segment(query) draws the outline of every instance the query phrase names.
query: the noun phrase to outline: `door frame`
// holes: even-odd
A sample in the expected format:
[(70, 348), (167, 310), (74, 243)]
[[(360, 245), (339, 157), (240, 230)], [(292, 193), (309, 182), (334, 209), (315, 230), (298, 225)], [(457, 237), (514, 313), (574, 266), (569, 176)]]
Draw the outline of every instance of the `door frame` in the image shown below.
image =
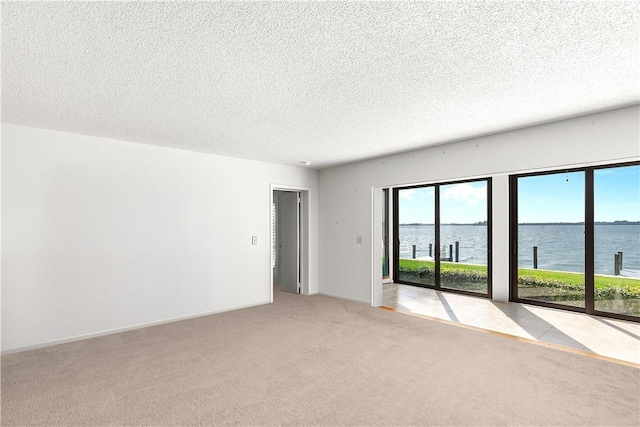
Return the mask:
[(274, 191), (299, 192), (301, 200), (300, 207), (300, 217), (299, 242), (298, 255), (300, 262), (300, 293), (306, 295), (310, 295), (310, 236), (309, 217), (310, 211), (309, 207), (310, 197), (310, 188), (306, 187), (278, 184), (271, 183), (269, 193), (269, 225), (270, 229), (269, 238), (270, 253), (269, 264), (270, 303), (273, 303), (273, 268), (272, 261), (275, 255), (274, 253), (273, 238), (275, 232), (274, 227), (272, 206), (274, 202)]
[[(371, 257), (372, 261), (371, 266), (372, 283), (371, 294), (371, 306), (377, 307), (382, 305), (382, 298), (383, 284), (388, 283), (393, 283), (393, 274), (394, 262), (392, 254), (392, 243), (394, 240), (393, 219), (394, 214), (392, 209), (393, 190), (393, 186), (384, 186), (382, 187), (372, 187), (371, 192)], [(382, 246), (377, 243), (382, 241), (383, 237), (382, 227), (383, 219), (383, 207), (384, 199), (383, 192), (384, 188), (389, 190), (389, 196), (387, 210), (388, 218), (387, 229), (389, 240), (389, 246), (390, 256), (388, 260), (389, 266), (389, 278), (383, 278), (381, 261), (383, 251)]]
[[(509, 301), (581, 313), (634, 322), (640, 322), (640, 317), (620, 313), (599, 311), (595, 307), (595, 228), (595, 202), (594, 198), (595, 192), (594, 174), (596, 170), (632, 166), (640, 166), (640, 161), (618, 162), (579, 166), (566, 168), (552, 168), (531, 172), (509, 174), (509, 247), (510, 251), (509, 266)], [(518, 178), (559, 174), (583, 171), (585, 180), (584, 197), (584, 241), (585, 247), (584, 252), (584, 291), (585, 303), (584, 307), (573, 306), (550, 302), (519, 297), (518, 292), (519, 263), (518, 258)]]
[[(393, 282), (448, 292), (483, 298), (493, 299), (493, 186), (493, 176), (480, 176), (475, 178), (439, 181), (431, 183), (414, 184), (392, 187), (392, 208), (394, 234), (393, 241)], [(441, 208), (440, 187), (458, 184), (482, 182), (486, 182), (486, 199), (487, 209), (486, 214), (487, 244), (487, 293), (481, 293), (442, 286), (440, 274), (440, 268), (442, 260), (440, 252)], [(432, 187), (434, 191), (434, 226), (435, 242), (434, 246), (435, 278), (433, 285), (406, 281), (400, 279), (399, 268), (399, 254), (400, 250), (399, 229), (399, 191), (414, 188), (418, 189)]]
[[(383, 211), (380, 214), (381, 220), (385, 225), (385, 230), (381, 232), (383, 240), (384, 238), (385, 231), (387, 236), (386, 249), (387, 253), (382, 255), (386, 255), (387, 261), (388, 274), (382, 278), (382, 283), (393, 283), (393, 273), (394, 269), (393, 250), (394, 232), (392, 224), (393, 224), (393, 189), (390, 187), (381, 187), (381, 198), (380, 203)], [(385, 199), (385, 192), (386, 191), (387, 196)]]

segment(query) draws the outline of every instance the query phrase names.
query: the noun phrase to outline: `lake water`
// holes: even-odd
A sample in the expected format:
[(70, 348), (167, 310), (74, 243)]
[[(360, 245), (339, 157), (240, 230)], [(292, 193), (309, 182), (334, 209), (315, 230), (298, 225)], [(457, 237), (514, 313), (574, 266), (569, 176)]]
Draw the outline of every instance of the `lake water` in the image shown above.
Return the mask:
[[(525, 268), (533, 268), (533, 247), (538, 246), (538, 269), (577, 272), (584, 272), (584, 225), (578, 224), (559, 225), (553, 224), (542, 225), (519, 225), (518, 240), (519, 266)], [(619, 225), (615, 224), (595, 224), (595, 273), (600, 274), (614, 275), (614, 253), (623, 252), (623, 269), (640, 270), (640, 224)], [(441, 225), (441, 245), (446, 248), (446, 256), (449, 256), (449, 246), (459, 241), (459, 262), (473, 264), (487, 264), (487, 230), (486, 226), (462, 225)], [(412, 245), (417, 245), (416, 259), (428, 259), (428, 244), (434, 244), (434, 225), (401, 225), (399, 229), (400, 239), (400, 258), (412, 258)]]

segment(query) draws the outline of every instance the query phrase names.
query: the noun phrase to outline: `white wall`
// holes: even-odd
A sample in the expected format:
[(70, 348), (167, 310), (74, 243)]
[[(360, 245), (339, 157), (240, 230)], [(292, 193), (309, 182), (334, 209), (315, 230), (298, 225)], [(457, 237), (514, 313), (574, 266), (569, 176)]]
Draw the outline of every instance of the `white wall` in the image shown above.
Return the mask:
[[(508, 300), (508, 245), (508, 175), (519, 172), (590, 164), (609, 163), (640, 159), (639, 106), (634, 106), (615, 110), (415, 151), (322, 170), (319, 175), (320, 243), (320, 293), (372, 303), (372, 283), (379, 282), (376, 265), (372, 265), (373, 253), (373, 198), (379, 187), (416, 183), (424, 183), (481, 177), (493, 177), (493, 298), (504, 301)], [(362, 244), (355, 243), (358, 236), (363, 238)]]
[[(318, 291), (317, 213), (318, 171), (293, 167), (11, 125), (2, 125), (2, 350), (8, 352), (138, 326), (269, 302), (271, 277), (270, 248), (270, 183), (310, 188), (310, 231), (311, 249), (310, 294)], [(258, 246), (251, 246), (251, 235), (258, 235)]]
[[(2, 186), (2, 152), (1, 137), (0, 140), (0, 310), (2, 306), (2, 291), (1, 293), (2, 285), (2, 261), (1, 263), (2, 257), (2, 225), (1, 227), (2, 221), (2, 199), (1, 194), (2, 194), (1, 190)], [(0, 311), (0, 351), (2, 348), (2, 317)]]

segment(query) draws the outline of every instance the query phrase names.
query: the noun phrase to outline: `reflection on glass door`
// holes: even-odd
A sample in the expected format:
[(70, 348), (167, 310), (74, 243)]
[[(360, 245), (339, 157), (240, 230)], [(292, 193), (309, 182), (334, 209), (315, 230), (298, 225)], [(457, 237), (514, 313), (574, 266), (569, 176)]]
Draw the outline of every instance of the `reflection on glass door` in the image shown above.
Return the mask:
[(632, 316), (640, 316), (640, 165), (594, 169), (594, 308), (597, 311)]
[(487, 207), (488, 181), (479, 181), (449, 184), (439, 186), (440, 195), (439, 199), (440, 203), (440, 287), (488, 294), (488, 243), (489, 239), (488, 226), (488, 211)]
[(544, 302), (566, 306), (585, 308), (585, 172), (579, 171), (519, 177), (517, 183), (517, 298)]
[(435, 264), (434, 260), (435, 254), (435, 195), (433, 186), (414, 188), (405, 188), (397, 190), (398, 222), (398, 258), (395, 262), (398, 266), (398, 279), (401, 281), (427, 285), (435, 285)]

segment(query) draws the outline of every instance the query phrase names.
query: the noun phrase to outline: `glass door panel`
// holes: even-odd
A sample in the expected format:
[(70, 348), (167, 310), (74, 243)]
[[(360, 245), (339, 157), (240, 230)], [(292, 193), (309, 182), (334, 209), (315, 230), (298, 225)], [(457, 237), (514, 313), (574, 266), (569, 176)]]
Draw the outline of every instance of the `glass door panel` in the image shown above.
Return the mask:
[(390, 274), (389, 271), (389, 189), (383, 189), (382, 192), (383, 197), (382, 198), (382, 275), (384, 279), (388, 278)]
[(471, 182), (440, 185), (440, 284), (442, 288), (454, 289), (488, 294), (488, 237), (487, 180)]
[(594, 170), (594, 282), (594, 307), (596, 311), (635, 316), (640, 316), (640, 165), (627, 166)]
[(433, 186), (426, 187), (398, 189), (398, 222), (399, 258), (398, 272), (400, 281), (435, 286), (435, 265), (434, 261), (435, 245), (435, 195)]
[(521, 177), (517, 181), (517, 225), (518, 259), (517, 298), (525, 299), (583, 308), (585, 304), (585, 172), (560, 173)]

